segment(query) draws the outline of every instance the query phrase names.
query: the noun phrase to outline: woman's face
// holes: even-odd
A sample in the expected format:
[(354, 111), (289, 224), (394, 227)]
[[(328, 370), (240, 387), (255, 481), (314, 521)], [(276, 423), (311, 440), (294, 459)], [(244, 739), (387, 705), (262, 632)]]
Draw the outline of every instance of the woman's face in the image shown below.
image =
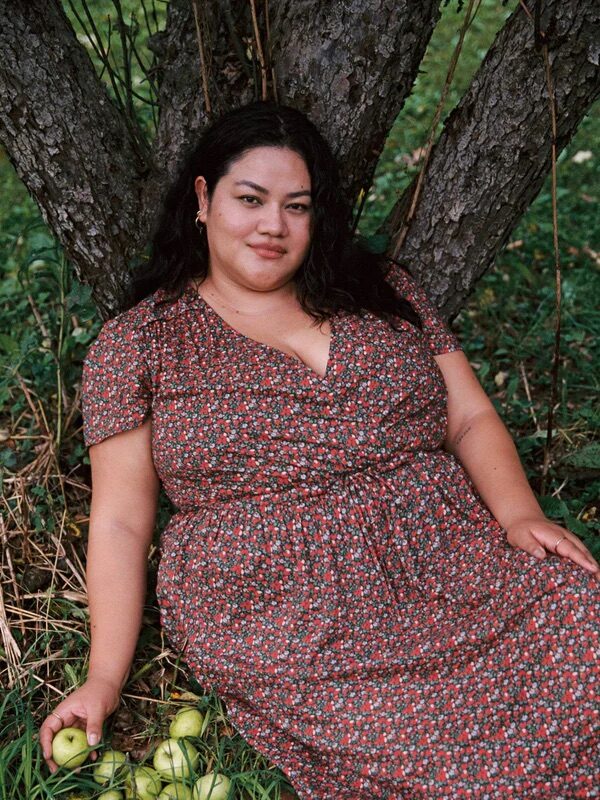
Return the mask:
[(200, 175), (194, 183), (201, 213), (200, 220), (205, 223), (209, 249), (210, 275), (256, 291), (267, 291), (277, 289), (291, 280), (305, 257), (310, 246), (313, 218), (310, 175), (302, 157), (290, 149), (266, 146), (254, 148), (233, 163), (228, 172), (218, 181), (209, 202), (204, 178)]

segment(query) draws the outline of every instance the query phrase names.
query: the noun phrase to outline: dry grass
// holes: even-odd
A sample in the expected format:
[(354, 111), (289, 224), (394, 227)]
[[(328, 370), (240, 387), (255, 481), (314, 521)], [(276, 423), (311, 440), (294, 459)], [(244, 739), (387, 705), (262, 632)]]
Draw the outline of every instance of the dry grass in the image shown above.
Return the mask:
[[(27, 406), (15, 420), (6, 420), (1, 434), (4, 446), (18, 452), (25, 437), (33, 443), (34, 456), (26, 465), (5, 476), (1, 503), (0, 621), (3, 655), (0, 665), (0, 681), (3, 688), (27, 700), (30, 727), (36, 730), (49, 712), (67, 694), (85, 681), (90, 637), (85, 576), (85, 557), (90, 495), (89, 466), (82, 461), (66, 472), (51, 423), (57, 417), (32, 387), (21, 383)], [(145, 761), (165, 734), (169, 718), (181, 706), (194, 702), (210, 718), (204, 757), (207, 772), (215, 767), (219, 740), (230, 739), (234, 752), (220, 764), (236, 771), (269, 770), (269, 762), (250, 748), (234, 730), (217, 695), (205, 695), (160, 633), (158, 606), (150, 579), (142, 630), (128, 682), (122, 693), (120, 705), (105, 726), (105, 744), (128, 753), (133, 762)], [(0, 752), (19, 740), (28, 727), (22, 720), (4, 710), (0, 735)], [(71, 411), (63, 420), (62, 447), (70, 439), (81, 439), (81, 432), (77, 427), (79, 398), (77, 389), (70, 400)], [(155, 574), (158, 564), (158, 548), (154, 545), (149, 552), (149, 574)], [(243, 799), (261, 796), (241, 789), (237, 796)], [(278, 787), (267, 796), (278, 797)]]

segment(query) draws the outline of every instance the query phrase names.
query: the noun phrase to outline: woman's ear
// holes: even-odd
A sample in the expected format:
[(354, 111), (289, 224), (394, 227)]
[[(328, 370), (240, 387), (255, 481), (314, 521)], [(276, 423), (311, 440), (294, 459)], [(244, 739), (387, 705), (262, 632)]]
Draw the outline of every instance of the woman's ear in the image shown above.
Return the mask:
[(198, 200), (198, 206), (201, 211), (200, 217), (200, 221), (204, 223), (206, 222), (206, 215), (208, 208), (209, 201), (208, 198), (208, 189), (206, 181), (203, 176), (198, 176), (195, 180), (194, 184), (195, 190)]

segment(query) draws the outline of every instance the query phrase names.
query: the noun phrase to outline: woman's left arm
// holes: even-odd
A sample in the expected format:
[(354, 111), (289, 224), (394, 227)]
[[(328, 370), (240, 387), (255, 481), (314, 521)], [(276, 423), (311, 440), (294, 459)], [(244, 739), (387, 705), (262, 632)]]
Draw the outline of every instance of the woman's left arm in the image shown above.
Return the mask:
[(574, 533), (546, 519), (528, 482), (512, 439), (472, 370), (463, 352), (457, 351), (434, 356), (443, 375), (448, 391), (448, 424), (445, 448), (461, 461), (485, 504), (506, 532), (509, 543), (539, 558), (544, 558), (547, 550), (569, 559), (594, 573), (600, 580), (600, 568), (590, 552)]

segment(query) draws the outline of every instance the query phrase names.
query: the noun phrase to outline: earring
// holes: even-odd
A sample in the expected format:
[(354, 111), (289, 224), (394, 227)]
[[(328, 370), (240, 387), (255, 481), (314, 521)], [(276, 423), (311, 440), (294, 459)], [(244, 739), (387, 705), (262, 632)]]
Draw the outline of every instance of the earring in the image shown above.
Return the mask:
[(199, 230), (201, 234), (204, 229), (204, 225), (202, 222), (200, 218), (200, 214), (202, 213), (202, 208), (199, 208), (199, 209), (196, 215), (195, 222), (196, 226)]

